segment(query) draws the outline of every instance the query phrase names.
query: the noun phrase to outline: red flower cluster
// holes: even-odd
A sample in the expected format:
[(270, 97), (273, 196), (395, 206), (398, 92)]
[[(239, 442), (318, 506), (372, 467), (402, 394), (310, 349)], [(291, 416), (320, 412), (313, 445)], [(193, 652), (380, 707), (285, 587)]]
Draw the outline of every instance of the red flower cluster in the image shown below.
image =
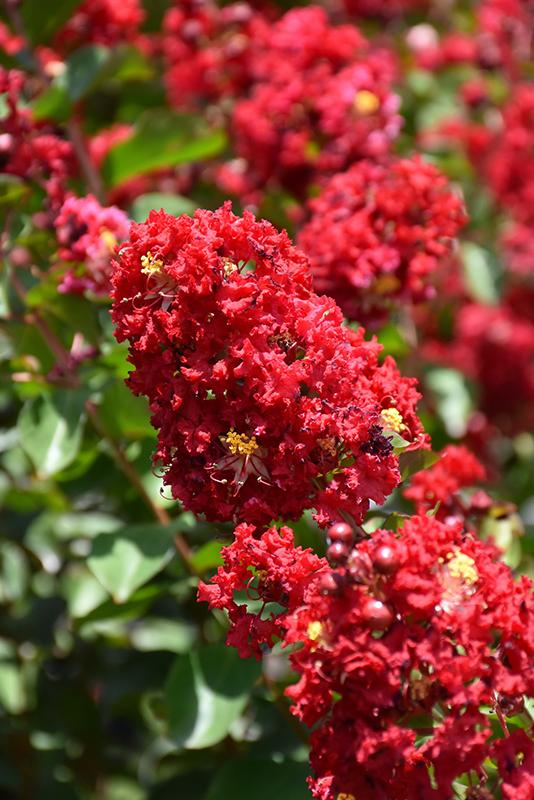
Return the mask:
[(113, 46), (123, 42), (135, 40), (139, 33), (139, 29), (146, 15), (139, 0), (85, 0), (78, 7), (68, 21), (57, 33), (54, 39), (53, 48), (61, 53), (68, 51), (80, 46), (92, 43)]
[[(412, 38), (413, 44), (420, 43), (414, 49), (417, 54), (417, 63), (427, 69), (439, 69), (456, 64), (469, 64), (485, 70), (499, 69), (515, 81), (521, 75), (523, 64), (528, 63), (531, 53), (531, 33), (534, 20), (532, 5), (526, 0), (483, 0), (478, 5), (475, 16), (476, 28), (472, 34), (456, 32), (448, 33), (440, 40), (435, 29), (433, 36), (427, 35), (426, 40), (420, 35)], [(420, 29), (424, 26), (416, 26)]]
[(65, 182), (74, 171), (74, 157), (70, 143), (64, 140), (46, 123), (33, 121), (30, 109), (21, 105), (21, 96), (25, 88), (26, 78), (24, 74), (15, 70), (6, 70), (0, 67), (0, 92), (4, 97), (7, 107), (7, 111), (2, 120), (2, 132), (0, 136), (0, 161), (3, 172), (33, 181), (45, 188), (48, 202), (52, 207), (56, 207), (63, 202), (65, 195)]
[(425, 352), (428, 357), (459, 369), (478, 383), (480, 395), (478, 406), (491, 422), (509, 435), (534, 427), (534, 321), (532, 311), (532, 293), (524, 288), (515, 293), (509, 293), (498, 307), (472, 303), (465, 303), (457, 314), (453, 341), (446, 343), (434, 341), (426, 343)]
[(69, 267), (59, 286), (59, 291), (66, 293), (82, 293), (88, 290), (98, 294), (108, 295), (110, 290), (111, 258), (119, 242), (127, 238), (130, 224), (127, 215), (116, 206), (102, 207), (92, 195), (81, 198), (71, 195), (64, 202), (54, 222), (58, 242), (60, 246), (58, 253), (60, 259), (69, 262), (75, 262), (76, 266)]
[[(284, 527), (279, 530), (271, 528), (260, 536), (256, 536), (254, 526), (243, 524), (236, 528), (232, 544), (221, 551), (224, 562), (210, 584), (200, 583), (198, 599), (209, 603), (211, 608), (227, 609), (232, 624), (227, 643), (236, 647), (243, 658), (253, 656), (260, 658), (264, 650), (273, 646), (275, 640), (282, 638), (285, 631), (284, 622), (288, 614), (297, 610), (305, 601), (311, 581), (329, 572), (328, 563), (314, 554), (311, 550), (295, 546), (292, 529)], [(248, 599), (262, 602), (262, 609), (257, 613), (249, 612), (246, 605), (236, 603), (233, 596), (236, 591), (245, 591)], [(273, 613), (273, 603), (284, 608), (284, 612)]]
[(358, 158), (384, 156), (400, 130), (399, 100), (391, 88), (396, 69), (391, 52), (385, 50), (371, 51), (368, 44), (355, 27), (347, 25), (332, 26), (321, 8), (312, 6), (289, 11), (274, 24), (258, 23), (254, 32), (254, 51), (250, 55), (251, 87), (248, 98), (239, 99), (234, 108), (231, 125), (237, 159), (221, 172), (220, 180), (228, 190), (252, 196), (273, 181), (298, 196), (303, 196), (311, 180), (344, 169)]
[(165, 14), (163, 25), (163, 51), (167, 61), (166, 82), (170, 102), (177, 108), (189, 107), (200, 101), (211, 102), (234, 96), (245, 89), (249, 82), (249, 60), (253, 32), (252, 28), (256, 15), (246, 3), (235, 3), (221, 8), (212, 2), (194, 2), (188, 1), (178, 3)]
[(249, 214), (236, 218), (227, 204), (216, 212), (198, 211), (193, 218), (152, 211), (146, 223), (132, 226), (129, 242), (121, 250), (114, 276), (114, 318), (118, 340), (130, 340), (130, 359), (135, 368), (128, 382), (134, 392), (148, 396), (159, 437), (157, 458), (166, 468), (165, 481), (186, 507), (211, 519), (259, 522), (299, 516), (304, 509), (314, 508), (320, 524), (328, 524), (346, 512), (361, 521), (371, 499), (380, 504), (400, 480), (395, 447), (421, 447), (426, 441), (414, 409), (419, 396), (411, 379), (402, 378), (391, 358), (378, 365), (379, 344), (364, 339), (364, 331), (344, 328), (341, 312), (330, 298), (317, 296), (311, 289), (311, 277), (305, 256), (292, 246), (287, 236)]
[[(201, 585), (199, 596), (213, 607), (229, 609), (231, 622), (229, 640), (244, 653), (257, 652), (275, 636), (291, 649), (291, 663), (300, 680), (288, 689), (293, 713), (314, 729), (311, 736), (312, 794), (321, 800), (450, 800), (453, 780), (470, 772), (481, 790), (487, 777), (483, 764), (488, 757), (496, 759), (504, 798), (526, 800), (532, 787), (532, 743), (521, 733), (493, 741), (490, 711), (495, 709), (500, 720), (521, 710), (524, 694), (534, 691), (533, 587), (527, 577), (515, 584), (507, 567), (497, 561), (494, 548), (463, 533), (460, 525), (446, 525), (425, 515), (408, 520), (400, 532), (378, 531), (351, 551), (343, 566), (329, 570), (325, 561), (294, 545), (289, 532), (271, 530), (256, 539), (248, 526), (238, 528), (236, 541), (225, 550), (225, 564), (212, 580), (212, 586)], [(256, 616), (234, 601), (233, 592), (243, 590), (263, 604)]]
[(415, 157), (382, 164), (363, 161), (331, 179), (320, 196), (309, 203), (311, 218), (298, 235), (298, 243), (310, 259), (316, 291), (334, 297), (347, 317), (360, 321), (384, 314), (394, 301), (416, 302), (429, 297), (433, 290), (428, 281), (451, 253), (455, 237), (466, 219), (462, 201), (450, 188), (446, 178), (433, 166)]
[(414, 503), (417, 514), (422, 515), (435, 509), (437, 518), (448, 522), (463, 521), (471, 514), (487, 509), (492, 501), (484, 491), (479, 490), (468, 496), (463, 496), (460, 490), (472, 487), (486, 478), (486, 469), (464, 445), (447, 445), (440, 454), (440, 460), (430, 468), (420, 471), (412, 477), (410, 486), (402, 492), (404, 497)]
[(518, 84), (502, 113), (502, 130), (494, 137), (484, 162), (486, 176), (490, 187), (500, 203), (508, 210), (513, 213), (516, 219), (531, 222), (534, 218), (534, 84)]
[(362, 16), (368, 16), (388, 18), (393, 18), (409, 12), (416, 9), (420, 9), (428, 5), (428, 0), (388, 0), (387, 4), (379, 0), (343, 0), (343, 5), (347, 12), (357, 17)]

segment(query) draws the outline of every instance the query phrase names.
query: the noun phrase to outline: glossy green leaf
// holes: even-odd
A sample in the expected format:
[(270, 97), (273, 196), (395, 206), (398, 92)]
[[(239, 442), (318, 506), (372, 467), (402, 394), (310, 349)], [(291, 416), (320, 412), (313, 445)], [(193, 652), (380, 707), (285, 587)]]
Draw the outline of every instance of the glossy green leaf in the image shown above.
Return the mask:
[(19, 599), (24, 595), (29, 579), (29, 569), (27, 559), (22, 549), (17, 544), (7, 541), (0, 543), (0, 603), (8, 603)]
[(133, 136), (126, 141), (119, 144), (110, 151), (103, 165), (103, 175), (109, 186), (113, 187), (132, 177), (149, 171), (196, 161), (215, 156), (221, 152), (225, 144), (225, 136), (222, 130), (209, 129), (201, 120), (191, 116), (161, 111), (148, 111), (142, 117)]
[(399, 463), (401, 474), (401, 479), (404, 481), (416, 473), (422, 470), (427, 469), (437, 462), (440, 458), (439, 454), (435, 453), (430, 450), (419, 450), (401, 453), (399, 457)]
[(231, 761), (224, 765), (215, 778), (204, 800), (248, 800), (252, 797), (257, 800), (310, 800), (311, 796), (306, 783), (306, 778), (309, 774), (309, 766), (305, 763), (288, 762), (278, 763), (253, 759), (240, 761)]
[(27, 696), (24, 678), (20, 665), (12, 661), (2, 660), (0, 663), (0, 707), (3, 707), (9, 714), (20, 714), (27, 708)]
[(33, 43), (42, 43), (48, 41), (53, 35), (70, 17), (83, 0), (54, 0), (50, 2), (43, 2), (43, 0), (25, 0), (21, 5), (21, 13), (26, 31)]
[(183, 196), (160, 193), (147, 193), (136, 198), (132, 204), (130, 212), (130, 216), (137, 222), (144, 222), (151, 210), (158, 210), (162, 209), (168, 213), (178, 216), (185, 214), (192, 214), (196, 208), (196, 204), (189, 199)]
[(61, 77), (52, 82), (50, 86), (35, 99), (32, 104), (32, 112), (33, 116), (36, 120), (49, 119), (59, 122), (66, 121), (72, 112), (72, 101), (68, 93), (64, 74)]
[(11, 207), (15, 206), (28, 195), (31, 190), (22, 180), (14, 176), (3, 173), (0, 177), (0, 209), (7, 207)]
[(102, 584), (86, 568), (81, 565), (72, 565), (62, 578), (62, 588), (67, 604), (70, 615), (74, 618), (83, 618), (104, 602), (108, 598), (108, 594)]
[(114, 55), (112, 50), (101, 45), (88, 45), (76, 50), (66, 61), (66, 71), (64, 76), (65, 84), (69, 98), (73, 101), (77, 101), (83, 98), (104, 76), (109, 69)]
[(100, 408), (100, 416), (106, 428), (113, 437), (127, 437), (128, 439), (153, 438), (154, 430), (150, 423), (150, 412), (147, 400), (143, 397), (134, 396), (122, 381), (114, 380), (104, 391)]
[(85, 415), (84, 405), (87, 394), (82, 391), (71, 391), (68, 390), (31, 399), (24, 406), (19, 416), (18, 425), (20, 444), (34, 465), (38, 473), (43, 476), (53, 475), (74, 461), (79, 450), (82, 438)]
[(498, 297), (496, 267), (492, 263), (489, 251), (475, 243), (466, 241), (461, 244), (461, 251), (463, 270), (468, 290), (474, 299), (482, 303), (493, 304), (497, 303)]
[(156, 651), (164, 651), (172, 653), (185, 653), (190, 649), (196, 639), (196, 629), (189, 623), (181, 621), (163, 618), (148, 617), (133, 625), (130, 634), (130, 640), (133, 647), (138, 650), (147, 652)]
[(224, 545), (221, 541), (213, 540), (206, 543), (198, 550), (194, 554), (192, 560), (194, 566), (198, 573), (202, 573), (206, 571), (222, 564), (223, 560), (221, 554), (221, 549)]
[(236, 650), (223, 644), (213, 644), (179, 657), (175, 662), (166, 684), (166, 699), (168, 710), (170, 735), (175, 742), (186, 749), (200, 749), (212, 746), (226, 737), (232, 724), (245, 708), (252, 687), (260, 674), (260, 664), (254, 660), (241, 660)]
[(100, 582), (110, 593), (116, 603), (124, 603), (133, 593), (138, 588), (159, 572), (174, 555), (173, 530), (156, 524), (134, 525), (112, 533), (105, 533), (97, 536), (93, 542), (91, 553), (87, 562), (90, 569)]
[(444, 424), (448, 434), (453, 437), (460, 437), (465, 434), (469, 417), (473, 409), (473, 403), (466, 379), (459, 371), (447, 368), (437, 368), (429, 371), (426, 378), (428, 386), (435, 393), (438, 412)]

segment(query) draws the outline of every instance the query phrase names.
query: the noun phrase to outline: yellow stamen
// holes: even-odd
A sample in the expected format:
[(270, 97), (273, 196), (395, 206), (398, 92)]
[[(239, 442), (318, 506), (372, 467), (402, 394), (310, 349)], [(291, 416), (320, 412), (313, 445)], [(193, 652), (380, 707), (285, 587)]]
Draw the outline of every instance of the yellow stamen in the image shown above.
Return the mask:
[(354, 107), (360, 114), (365, 115), (374, 113), (380, 108), (380, 100), (375, 94), (368, 90), (361, 90), (356, 93), (354, 100)]
[(329, 455), (333, 457), (337, 456), (336, 440), (332, 436), (323, 438), (317, 440), (317, 443), (321, 449)]
[(238, 266), (228, 258), (223, 258), (223, 272), (225, 277), (229, 277), (230, 275), (238, 270)]
[(342, 792), (337, 795), (337, 800), (356, 800), (355, 796), (349, 793), (346, 793)]
[(400, 413), (396, 408), (392, 407), (381, 410), (380, 415), (384, 428), (395, 433), (399, 433), (407, 428)]
[(307, 629), (307, 634), (308, 638), (312, 641), (317, 641), (321, 637), (323, 630), (324, 626), (320, 621), (316, 620), (309, 623)]
[(399, 288), (401, 284), (399, 280), (395, 275), (389, 274), (384, 274), (376, 279), (373, 284), (372, 287), (373, 292), (382, 295), (387, 295), (393, 293)]
[(225, 436), (221, 437), (222, 441), (225, 443), (232, 455), (243, 455), (248, 456), (253, 454), (259, 447), (255, 436), (250, 437), (245, 434), (239, 434), (232, 427)]
[(479, 576), (475, 566), (475, 561), (461, 550), (457, 549), (447, 554), (447, 568), (449, 573), (452, 578), (460, 580), (470, 587), (478, 581)]
[(100, 237), (106, 247), (110, 252), (114, 250), (118, 242), (115, 236), (111, 231), (105, 229), (101, 231)]
[(157, 258), (152, 255), (151, 251), (147, 251), (146, 255), (141, 256), (141, 263), (142, 267), (141, 272), (148, 275), (152, 275), (161, 271), (163, 267), (163, 262), (161, 259)]

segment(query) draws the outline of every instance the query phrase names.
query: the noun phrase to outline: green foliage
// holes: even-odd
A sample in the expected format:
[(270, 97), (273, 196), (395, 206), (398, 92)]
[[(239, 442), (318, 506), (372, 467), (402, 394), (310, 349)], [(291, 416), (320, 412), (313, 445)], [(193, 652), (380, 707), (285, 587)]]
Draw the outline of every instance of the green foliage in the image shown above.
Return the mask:
[(103, 166), (103, 174), (108, 186), (113, 187), (128, 179), (152, 170), (196, 161), (212, 157), (220, 153), (225, 146), (225, 134), (220, 130), (210, 129), (198, 119), (187, 115), (161, 111), (147, 111), (139, 120), (135, 132), (131, 138), (115, 146), (109, 153)]
[(80, 448), (85, 417), (84, 408), (86, 393), (82, 391), (60, 392), (33, 398), (26, 402), (20, 414), (18, 422), (18, 430), (21, 446), (31, 460), (40, 476), (44, 477), (53, 475), (69, 465), (75, 460)]
[(253, 684), (260, 677), (261, 667), (257, 661), (240, 659), (236, 651), (221, 644), (212, 644), (178, 657), (170, 673), (165, 690), (166, 707), (168, 711), (169, 735), (177, 746), (195, 750), (213, 746), (224, 739), (229, 733), (233, 724), (245, 708)]

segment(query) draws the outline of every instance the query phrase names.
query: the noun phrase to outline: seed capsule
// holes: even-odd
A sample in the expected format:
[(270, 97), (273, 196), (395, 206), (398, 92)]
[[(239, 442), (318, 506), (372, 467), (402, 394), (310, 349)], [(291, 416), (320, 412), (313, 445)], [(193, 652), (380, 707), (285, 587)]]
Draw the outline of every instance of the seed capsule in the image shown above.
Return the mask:
[(400, 562), (398, 555), (392, 547), (388, 545), (382, 545), (376, 552), (372, 559), (374, 569), (381, 574), (386, 575), (390, 575), (398, 569)]
[(328, 547), (327, 552), (327, 557), (331, 562), (336, 563), (340, 563), (346, 560), (349, 554), (349, 549), (346, 544), (339, 541), (335, 541)]
[(351, 526), (344, 522), (340, 522), (331, 526), (328, 531), (328, 536), (331, 542), (340, 542), (347, 545), (353, 542), (354, 536)]
[(366, 602), (363, 608), (362, 613), (363, 619), (369, 627), (376, 631), (385, 631), (390, 627), (393, 621), (393, 614), (387, 605), (381, 601), (370, 597)]

